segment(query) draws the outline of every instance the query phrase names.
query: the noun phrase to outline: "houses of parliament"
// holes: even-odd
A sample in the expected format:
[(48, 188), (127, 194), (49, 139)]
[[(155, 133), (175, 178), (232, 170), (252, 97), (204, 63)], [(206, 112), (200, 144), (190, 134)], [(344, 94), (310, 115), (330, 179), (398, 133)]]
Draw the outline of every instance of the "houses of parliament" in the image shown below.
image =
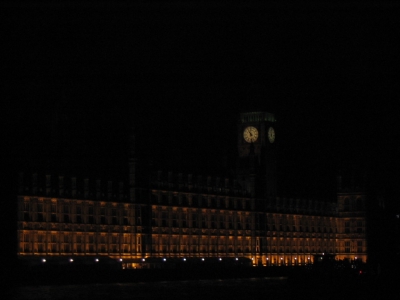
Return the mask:
[(276, 163), (279, 135), (274, 114), (265, 112), (240, 113), (237, 124), (237, 162), (235, 175), (230, 177), (176, 173), (166, 170), (150, 170), (136, 154), (134, 137), (132, 137), (126, 181), (114, 182), (97, 179), (70, 177), (49, 173), (19, 174), (18, 197), (18, 258), (43, 262), (53, 259), (71, 262), (80, 258), (96, 262), (104, 258), (123, 262), (123, 268), (151, 268), (150, 261), (187, 260), (246, 260), (257, 266), (291, 266), (312, 264), (318, 255), (331, 255), (340, 260), (346, 259), (367, 262), (365, 198), (363, 191), (343, 189), (339, 177), (336, 201), (331, 202), (306, 199), (282, 198), (277, 195)]

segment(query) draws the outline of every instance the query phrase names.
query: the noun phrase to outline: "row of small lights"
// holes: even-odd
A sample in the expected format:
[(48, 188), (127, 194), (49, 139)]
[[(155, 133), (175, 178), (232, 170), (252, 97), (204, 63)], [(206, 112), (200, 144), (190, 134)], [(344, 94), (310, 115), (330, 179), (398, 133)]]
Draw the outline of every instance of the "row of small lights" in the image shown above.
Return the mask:
[[(74, 261), (71, 257), (69, 260), (69, 262), (73, 263), (72, 262)], [(43, 258), (42, 261), (44, 264), (46, 261), (46, 259)], [(99, 262), (99, 259), (97, 258), (95, 258), (95, 262)], [(121, 258), (118, 260), (121, 262), (124, 260)], [(168, 259), (164, 258), (163, 257), (163, 261), (165, 261)], [(145, 258), (143, 258), (142, 260), (144, 263), (145, 259)], [(183, 258), (183, 261), (186, 261), (186, 258)], [(219, 261), (222, 261), (222, 258), (219, 258)], [(205, 259), (203, 258), (200, 260), (204, 261)], [(237, 261), (238, 259), (239, 258), (234, 259)], [(253, 261), (253, 258), (252, 259)]]
[[(43, 258), (42, 261), (44, 264), (46, 261), (46, 259)], [(71, 258), (69, 260), (69, 262), (73, 263), (71, 262), (75, 261)], [(99, 259), (97, 258), (95, 258), (95, 262), (99, 262)], [(121, 258), (118, 260), (121, 262), (124, 260)]]
[[(308, 260), (310, 260), (310, 257), (308, 257)], [(283, 260), (282, 256), (280, 259)], [(269, 259), (270, 258), (267, 258), (267, 262)], [(294, 259), (297, 260), (297, 257)], [(357, 258), (356, 257), (356, 259), (357, 259)], [(253, 260), (253, 259), (252, 258), (252, 260)]]
[[(46, 261), (46, 259), (43, 258), (42, 261), (44, 264)], [(69, 262), (73, 263), (71, 262), (75, 261), (71, 258), (70, 260), (69, 258)], [(97, 258), (96, 257), (95, 262), (99, 262), (99, 259)], [(121, 258), (118, 260), (121, 262), (124, 260)], [(142, 261), (145, 262), (145, 258), (142, 258)], [(163, 261), (165, 261), (168, 259), (164, 258), (163, 257)], [(186, 258), (183, 258), (183, 261), (186, 261)], [(200, 259), (203, 261), (206, 259), (204, 258)], [(219, 261), (222, 261), (222, 258), (219, 258)], [(235, 258), (236, 261), (238, 261), (238, 258)], [(280, 259), (281, 260), (283, 260), (282, 256)], [(310, 260), (310, 257), (308, 257), (308, 260)], [(355, 260), (357, 260), (357, 257), (355, 257)], [(251, 258), (251, 260), (254, 260), (254, 258)], [(267, 261), (269, 261), (269, 258), (267, 258)], [(297, 260), (297, 257), (294, 259)]]
[[(164, 258), (163, 257), (163, 261), (166, 261), (168, 259)], [(145, 258), (142, 258), (142, 261), (145, 262)], [(205, 258), (201, 258), (202, 261), (205, 261)], [(183, 258), (183, 261), (186, 261), (186, 258)], [(219, 261), (222, 261), (222, 258), (219, 258)], [(240, 259), (236, 258), (234, 259), (237, 261)], [(253, 261), (253, 258), (252, 259)]]

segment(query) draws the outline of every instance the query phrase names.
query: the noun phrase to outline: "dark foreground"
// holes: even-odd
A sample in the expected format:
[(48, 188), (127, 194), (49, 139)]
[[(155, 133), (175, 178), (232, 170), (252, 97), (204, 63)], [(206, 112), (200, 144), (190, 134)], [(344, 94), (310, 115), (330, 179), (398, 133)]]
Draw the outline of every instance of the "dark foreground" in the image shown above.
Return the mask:
[(171, 269), (149, 270), (110, 270), (100, 269), (96, 270), (38, 269), (27, 269), (22, 272), (10, 272), (9, 279), (10, 283), (6, 291), (6, 299), (138, 299), (148, 299), (156, 297), (171, 299), (247, 299), (251, 298), (260, 299), (287, 299), (291, 298), (302, 299), (378, 299), (390, 298), (399, 293), (396, 276), (385, 274), (361, 274), (347, 270), (336, 271), (328, 270), (312, 270), (304, 268), (281, 268), (249, 267), (251, 268), (211, 269)]
[(81, 284), (12, 286), (7, 291), (4, 299), (18, 300), (23, 299), (31, 300), (42, 299), (83, 299), (87, 300), (94, 299), (117, 299), (121, 300), (130, 299), (173, 299), (177, 300), (236, 299), (266, 299), (271, 300), (294, 299), (392, 299), (396, 292), (393, 285), (379, 279), (366, 279), (360, 280), (360, 278), (326, 280), (322, 278), (304, 276), (303, 278), (277, 277), (243, 278), (181, 280), (150, 281), (146, 282), (104, 283)]

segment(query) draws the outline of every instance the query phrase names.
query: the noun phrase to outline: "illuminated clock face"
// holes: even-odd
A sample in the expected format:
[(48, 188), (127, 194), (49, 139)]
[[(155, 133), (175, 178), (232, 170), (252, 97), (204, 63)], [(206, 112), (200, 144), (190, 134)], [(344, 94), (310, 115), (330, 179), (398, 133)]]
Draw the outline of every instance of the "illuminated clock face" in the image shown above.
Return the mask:
[(246, 142), (251, 143), (257, 141), (258, 137), (258, 132), (257, 128), (253, 127), (254, 126), (249, 126), (244, 129), (243, 136)]
[(275, 132), (273, 128), (271, 126), (268, 130), (268, 138), (271, 144), (272, 143), (273, 143), (275, 139)]

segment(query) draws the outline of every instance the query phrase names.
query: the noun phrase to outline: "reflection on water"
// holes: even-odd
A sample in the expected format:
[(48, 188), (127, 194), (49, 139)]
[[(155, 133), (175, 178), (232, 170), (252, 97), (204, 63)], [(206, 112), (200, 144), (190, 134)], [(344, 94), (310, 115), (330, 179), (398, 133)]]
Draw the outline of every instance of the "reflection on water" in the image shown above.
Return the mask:
[(216, 299), (220, 298), (241, 299), (246, 299), (268, 293), (268, 299), (285, 299), (283, 285), (286, 281), (286, 278), (281, 277), (279, 278), (261, 278), (239, 279), (213, 280), (179, 281), (149, 282), (129, 283), (74, 285), (32, 286), (15, 287), (10, 293), (8, 298), (17, 300), (22, 299), (34, 300), (55, 299), (83, 299), (87, 300), (94, 299), (117, 299), (121, 300), (130, 299), (134, 300), (138, 299), (153, 299), (157, 297), (180, 300), (181, 299)]

